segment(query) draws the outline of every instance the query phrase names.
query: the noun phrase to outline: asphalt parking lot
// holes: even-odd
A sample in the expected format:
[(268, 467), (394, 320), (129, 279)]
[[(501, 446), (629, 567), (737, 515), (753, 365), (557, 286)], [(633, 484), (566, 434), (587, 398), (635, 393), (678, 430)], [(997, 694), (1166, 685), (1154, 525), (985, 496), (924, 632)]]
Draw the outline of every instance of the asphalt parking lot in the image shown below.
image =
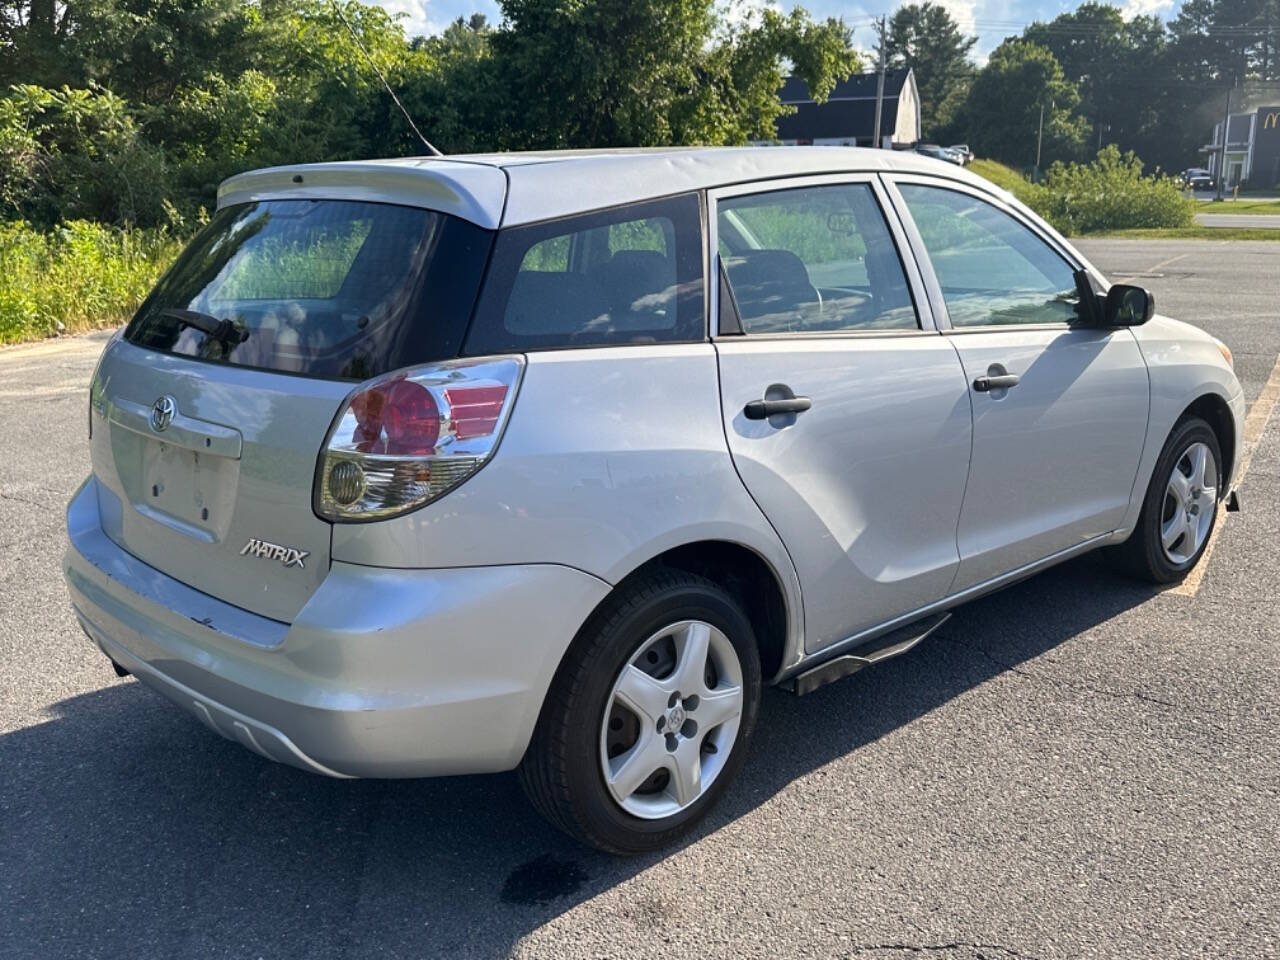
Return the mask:
[[(1087, 556), (967, 607), (913, 653), (800, 699), (771, 691), (744, 775), (690, 843), (663, 856), (619, 861), (580, 849), (535, 817), (511, 775), (417, 782), (331, 781), (267, 762), (216, 736), (131, 680), (119, 680), (74, 624), (60, 575), (64, 505), (87, 471), (85, 388), (103, 336), (0, 351), (0, 958), (721, 957), (1280, 957), (1280, 559), (1280, 415), (1250, 419), (1258, 436), (1242, 491), (1244, 510), (1221, 525), (1202, 579), (1165, 594), (1116, 577), (1101, 560)], [(1162, 312), (1197, 322), (1229, 343), (1253, 410), (1273, 396), (1280, 342), (1280, 244), (1099, 239), (1079, 245), (1108, 274), (1152, 287)]]

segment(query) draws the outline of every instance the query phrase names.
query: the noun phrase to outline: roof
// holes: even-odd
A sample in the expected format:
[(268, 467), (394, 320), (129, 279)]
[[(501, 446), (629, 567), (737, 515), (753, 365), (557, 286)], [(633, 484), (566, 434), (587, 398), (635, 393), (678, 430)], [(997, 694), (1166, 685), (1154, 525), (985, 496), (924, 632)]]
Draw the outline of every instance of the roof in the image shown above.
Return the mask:
[[(878, 75), (874, 72), (854, 75), (836, 85), (828, 99), (820, 104), (813, 100), (804, 81), (794, 76), (787, 79), (780, 92), (782, 103), (795, 107), (795, 112), (781, 117), (777, 120), (778, 138), (784, 140), (808, 140), (853, 138), (874, 139)], [(903, 69), (886, 70), (881, 122), (881, 132), (892, 133), (896, 126), (898, 102), (911, 70)]]
[(256, 200), (303, 198), (350, 199), (418, 206), (456, 215), (489, 229), (544, 220), (652, 198), (778, 177), (865, 171), (897, 171), (935, 174), (996, 191), (988, 182), (956, 166), (912, 153), (849, 147), (734, 147), (640, 150), (608, 150), (423, 157), (283, 166), (247, 172), (225, 180), (218, 190), (218, 207)]
[[(873, 71), (854, 75), (836, 83), (827, 101), (850, 99), (876, 98), (878, 73)], [(780, 91), (780, 99), (785, 104), (815, 103), (809, 92), (807, 84), (802, 78), (793, 75), (786, 79)], [(901, 93), (910, 72), (909, 67), (885, 70), (884, 99), (896, 99)]]

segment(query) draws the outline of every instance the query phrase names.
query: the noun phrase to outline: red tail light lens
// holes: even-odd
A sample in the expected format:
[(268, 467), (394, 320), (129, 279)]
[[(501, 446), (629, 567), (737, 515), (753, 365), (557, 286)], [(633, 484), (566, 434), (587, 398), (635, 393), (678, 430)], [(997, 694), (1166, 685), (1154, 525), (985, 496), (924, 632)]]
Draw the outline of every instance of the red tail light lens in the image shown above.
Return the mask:
[(316, 494), (316, 512), (330, 520), (376, 519), (392, 516), (423, 505), (455, 487), (480, 468), (494, 452), (513, 403), (523, 365), (520, 356), (449, 362), (400, 372), (367, 383), (349, 398), (333, 427), (321, 457)]
[(419, 383), (403, 378), (372, 386), (353, 397), (348, 403), (358, 423), (354, 433), (356, 450), (362, 453), (398, 456), (428, 456), (433, 452), (440, 435), (440, 412), (430, 391)]
[(507, 392), (505, 387), (493, 386), (466, 386), (446, 388), (445, 395), (451, 409), (455, 435), (460, 439), (486, 436), (492, 432), (500, 419)]

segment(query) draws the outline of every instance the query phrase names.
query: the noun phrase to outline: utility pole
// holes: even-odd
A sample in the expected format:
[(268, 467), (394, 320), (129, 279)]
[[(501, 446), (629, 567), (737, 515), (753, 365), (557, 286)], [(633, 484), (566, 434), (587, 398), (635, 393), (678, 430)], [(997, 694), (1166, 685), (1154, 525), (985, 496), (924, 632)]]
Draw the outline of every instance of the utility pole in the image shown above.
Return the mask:
[(1226, 174), (1226, 150), (1229, 128), (1231, 97), (1232, 90), (1234, 86), (1233, 78), (1232, 87), (1228, 88), (1222, 126), (1222, 141), (1219, 153), (1216, 183), (1216, 201), (1224, 200), (1223, 191)]
[(1034, 181), (1039, 183), (1039, 174), (1040, 170), (1043, 130), (1044, 107), (1043, 102), (1040, 104), (1038, 128), (1036, 158), (1034, 172)]
[(886, 24), (885, 17), (881, 16), (879, 23), (878, 66), (877, 90), (874, 121), (874, 132), (873, 147), (877, 149), (882, 147), (881, 133), (882, 112), (885, 80), (886, 58)]

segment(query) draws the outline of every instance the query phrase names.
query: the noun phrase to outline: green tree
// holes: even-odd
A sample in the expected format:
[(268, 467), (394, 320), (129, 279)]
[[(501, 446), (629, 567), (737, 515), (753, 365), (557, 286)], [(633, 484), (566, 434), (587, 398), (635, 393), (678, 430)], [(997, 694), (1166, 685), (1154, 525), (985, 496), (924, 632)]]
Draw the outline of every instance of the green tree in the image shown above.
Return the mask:
[(1092, 146), (1096, 149), (1109, 142), (1149, 158), (1167, 136), (1164, 98), (1171, 80), (1164, 26), (1157, 17), (1137, 16), (1126, 22), (1119, 8), (1105, 3), (1089, 2), (1046, 23), (1035, 22), (1023, 32), (1023, 39), (1048, 49), (1060, 63), (1067, 81), (1076, 85), (1080, 95), (1079, 113), (1090, 122)]
[(1030, 167), (1035, 163), (1038, 131), (1043, 108), (1043, 149), (1041, 165), (1046, 166), (1054, 160), (1073, 159), (1080, 155), (1087, 132), (1087, 122), (1073, 113), (1080, 99), (1074, 84), (1067, 80), (1058, 62), (1050, 51), (1036, 44), (1018, 39), (1008, 39), (996, 48), (985, 67), (975, 76), (963, 109), (963, 122), (970, 145), (980, 155), (994, 158), (1015, 166)]
[(165, 201), (169, 193), (170, 171), (161, 149), (146, 140), (126, 103), (107, 90), (66, 88), (54, 91), (32, 85), (14, 86), (0, 102), (0, 219), (27, 219), (42, 223), (79, 218), (122, 224), (161, 222), (166, 216)]
[(787, 64), (821, 97), (859, 65), (847, 28), (838, 20), (814, 21), (801, 9), (728, 16), (709, 0), (503, 0), (503, 23), (495, 29), (481, 16), (457, 20), (438, 37), (407, 40), (399, 17), (358, 0), (268, 0), (57, 0), (0, 0), (0, 200), (5, 213), (51, 222), (70, 215), (141, 224), (170, 221), (212, 204), (217, 182), (239, 170), (280, 163), (421, 154), (425, 149), (382, 86), (379, 70), (397, 91), (426, 134), (446, 151), (740, 142), (772, 137), (783, 108), (777, 96)]
[(75, 28), (72, 5), (66, 4), (60, 10), (55, 0), (0, 0), (0, 82), (0, 89), (23, 81), (41, 83), (55, 75), (60, 82), (71, 78), (61, 63), (60, 51)]
[(838, 18), (814, 22), (803, 8), (796, 7), (787, 15), (767, 7), (756, 15), (735, 21), (721, 20), (713, 44), (700, 61), (697, 84), (686, 100), (680, 122), (675, 125), (673, 144), (741, 144), (751, 140), (766, 140), (775, 138), (777, 118), (794, 109), (782, 106), (778, 93), (784, 78), (784, 65), (790, 64), (795, 74), (804, 79), (812, 96), (821, 101), (827, 98), (836, 84), (861, 68), (861, 60), (852, 47), (852, 34)]
[(503, 90), (498, 68), (494, 62), (492, 42), (494, 31), (483, 15), (476, 14), (467, 19), (458, 18), (437, 37), (416, 37), (410, 46), (430, 58), (428, 69), (405, 68), (394, 79), (409, 112), (424, 126), (424, 134), (443, 152), (475, 152), (493, 149), (510, 141), (501, 132), (502, 121), (510, 113), (511, 92)]
[(946, 9), (930, 0), (900, 6), (888, 22), (886, 36), (881, 39), (887, 63), (892, 66), (908, 67), (913, 70), (920, 97), (921, 126), (924, 139), (933, 139), (953, 121), (956, 111), (963, 102), (974, 69), (968, 59), (977, 37), (966, 37)]
[(1273, 81), (1280, 78), (1280, 2), (1276, 0), (1186, 0), (1169, 26), (1170, 40), (1174, 53), (1175, 68), (1180, 79), (1194, 81), (1240, 81), (1251, 80)]
[(671, 140), (670, 115), (696, 83), (696, 68), (714, 20), (709, 0), (598, 0), (503, 0), (504, 25), (491, 40), (506, 90), (515, 92), (505, 105), (502, 127), (512, 146), (548, 148), (656, 143)]
[(776, 119), (784, 110), (777, 97), (784, 63), (789, 61), (819, 97), (859, 66), (847, 29), (837, 20), (814, 22), (801, 7), (785, 15), (769, 7), (733, 24), (716, 16), (711, 0), (502, 0), (504, 23), (491, 40), (502, 88), (508, 92), (498, 125), (500, 142), (507, 146), (540, 148), (737, 142), (774, 136)]

